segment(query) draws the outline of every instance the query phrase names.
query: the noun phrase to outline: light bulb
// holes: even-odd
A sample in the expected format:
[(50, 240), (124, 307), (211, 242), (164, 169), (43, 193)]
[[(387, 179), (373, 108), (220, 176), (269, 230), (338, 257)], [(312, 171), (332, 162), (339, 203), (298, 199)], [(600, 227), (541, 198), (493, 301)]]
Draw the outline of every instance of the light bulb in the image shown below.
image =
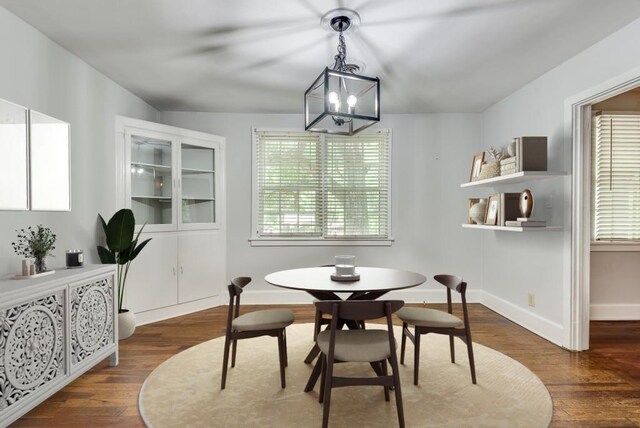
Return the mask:
[(348, 109), (348, 113), (350, 114), (354, 114), (355, 110), (355, 106), (357, 102), (357, 97), (353, 95), (349, 95), (347, 99)]
[(140, 168), (137, 170), (138, 174), (142, 174), (144, 171), (144, 169), (142, 168)]
[(131, 168), (131, 173), (135, 173), (136, 171), (136, 169), (133, 165)]
[(333, 91), (328, 94), (329, 105), (329, 109), (337, 113), (340, 109), (340, 102), (339, 97), (337, 93)]

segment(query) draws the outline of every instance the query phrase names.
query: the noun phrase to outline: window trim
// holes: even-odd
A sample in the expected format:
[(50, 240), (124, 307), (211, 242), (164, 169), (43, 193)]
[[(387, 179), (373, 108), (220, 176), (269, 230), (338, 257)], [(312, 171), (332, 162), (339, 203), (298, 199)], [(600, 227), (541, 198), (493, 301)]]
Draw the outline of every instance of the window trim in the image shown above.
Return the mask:
[[(258, 225), (258, 191), (257, 162), (257, 132), (274, 132), (305, 133), (299, 129), (287, 128), (267, 128), (251, 127), (251, 174), (252, 178), (251, 203), (251, 219), (249, 239), (250, 245), (258, 247), (265, 246), (391, 246), (395, 240), (393, 237), (392, 194), (393, 133), (391, 128), (376, 129), (368, 132), (364, 131), (359, 135), (376, 134), (382, 132), (387, 132), (389, 136), (388, 153), (389, 164), (388, 179), (388, 193), (389, 197), (387, 203), (388, 227), (388, 238), (373, 238), (369, 239), (363, 238), (350, 239), (330, 238), (288, 237), (261, 237), (257, 235)], [(325, 134), (318, 134), (321, 140), (323, 153), (325, 149), (324, 144)]]

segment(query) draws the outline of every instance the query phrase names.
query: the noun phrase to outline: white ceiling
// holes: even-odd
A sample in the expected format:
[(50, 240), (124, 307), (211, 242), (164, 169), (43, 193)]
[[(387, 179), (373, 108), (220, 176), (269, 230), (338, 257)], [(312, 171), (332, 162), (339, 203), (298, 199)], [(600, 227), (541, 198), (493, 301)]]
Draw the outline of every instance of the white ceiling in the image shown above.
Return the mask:
[(320, 16), (335, 7), (348, 7), (356, 10), (362, 17), (361, 27), (346, 36), (348, 61), (366, 64), (363, 74), (380, 76), (382, 113), (439, 112), (478, 112), (640, 16), (639, 0), (270, 0), (1, 0), (0, 5), (17, 15), (118, 83), (159, 109), (228, 112), (302, 113), (303, 92), (326, 65), (332, 64), (338, 38), (320, 27)]

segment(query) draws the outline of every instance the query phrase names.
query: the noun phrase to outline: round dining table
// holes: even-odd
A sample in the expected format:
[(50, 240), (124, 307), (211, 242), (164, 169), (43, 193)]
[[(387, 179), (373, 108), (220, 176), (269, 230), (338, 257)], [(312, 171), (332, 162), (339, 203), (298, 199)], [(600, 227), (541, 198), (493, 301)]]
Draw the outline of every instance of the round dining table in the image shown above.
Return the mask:
[(391, 291), (418, 286), (426, 281), (426, 277), (421, 274), (409, 271), (397, 269), (373, 267), (356, 267), (356, 273), (361, 278), (356, 281), (335, 281), (330, 277), (335, 271), (335, 266), (313, 267), (287, 270), (272, 273), (265, 276), (265, 281), (272, 285), (284, 288), (305, 291), (320, 300), (343, 300), (339, 295), (345, 293), (350, 293), (346, 300), (373, 300)]
[[(290, 289), (304, 291), (319, 300), (374, 300), (391, 291), (418, 286), (426, 281), (426, 277), (421, 274), (409, 271), (397, 269), (372, 267), (356, 267), (355, 273), (359, 275), (359, 280), (351, 281), (335, 281), (330, 276), (335, 273), (335, 267), (330, 266), (293, 269), (275, 272), (265, 276), (265, 282), (275, 286)], [(305, 387), (305, 392), (312, 390), (320, 374), (320, 365), (318, 360)], [(316, 343), (305, 359), (305, 363), (311, 363), (320, 351)], [(344, 323), (350, 328), (359, 328), (357, 324), (351, 323)], [(374, 370), (380, 371), (373, 363)], [(345, 299), (340, 296), (348, 293)]]

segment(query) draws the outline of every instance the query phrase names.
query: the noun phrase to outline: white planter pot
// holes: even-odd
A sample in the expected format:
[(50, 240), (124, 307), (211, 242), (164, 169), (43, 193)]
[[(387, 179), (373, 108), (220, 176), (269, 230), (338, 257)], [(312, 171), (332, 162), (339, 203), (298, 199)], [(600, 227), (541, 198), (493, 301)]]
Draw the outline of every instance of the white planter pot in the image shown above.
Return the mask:
[(136, 327), (136, 321), (135, 316), (133, 312), (128, 310), (124, 310), (118, 314), (118, 339), (121, 340), (126, 339), (131, 336), (134, 332)]

